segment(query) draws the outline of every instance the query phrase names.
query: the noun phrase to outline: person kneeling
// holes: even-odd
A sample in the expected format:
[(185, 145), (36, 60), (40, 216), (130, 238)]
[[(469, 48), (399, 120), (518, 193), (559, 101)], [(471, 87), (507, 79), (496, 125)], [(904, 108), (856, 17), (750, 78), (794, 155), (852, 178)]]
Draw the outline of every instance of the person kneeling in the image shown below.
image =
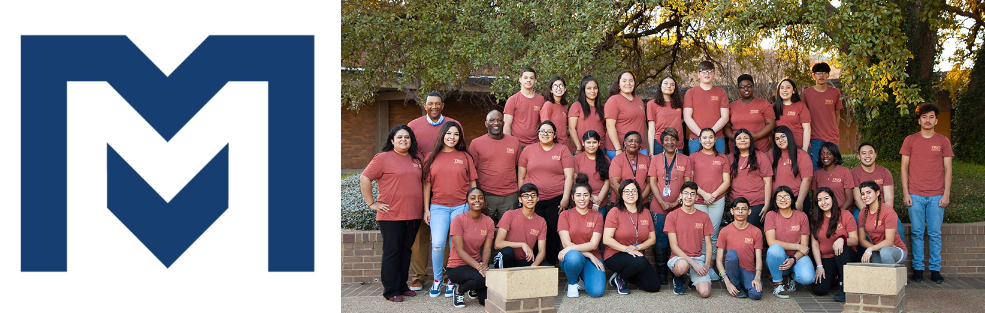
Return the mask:
[[(564, 248), (558, 253), (558, 260), (567, 277), (568, 282), (567, 297), (579, 297), (579, 289), (586, 290), (591, 297), (599, 297), (603, 295), (605, 290), (605, 269), (602, 262), (598, 247), (602, 237), (603, 227), (603, 218), (601, 213), (590, 208), (593, 191), (588, 182), (588, 175), (579, 173), (571, 193), (575, 206), (574, 210), (564, 210), (559, 217), (558, 228), (561, 241)], [(580, 278), (583, 278), (584, 286), (578, 283)]]
[[(546, 256), (547, 223), (545, 219), (534, 213), (534, 209), (539, 199), (537, 186), (531, 183), (525, 183), (519, 190), (522, 209), (506, 211), (498, 224), (499, 229), (495, 242), (495, 248), (500, 250), (493, 262), (493, 268), (507, 268), (523, 266), (529, 266), (550, 265), (543, 262)], [(536, 244), (536, 253), (533, 249)]]
[(609, 285), (615, 285), (619, 294), (630, 294), (626, 281), (630, 282), (646, 292), (658, 292), (660, 288), (659, 276), (644, 256), (643, 251), (655, 244), (656, 238), (649, 210), (637, 206), (639, 198), (640, 186), (634, 179), (627, 179), (620, 184), (617, 195), (619, 195), (613, 209), (606, 216), (603, 237), (603, 243), (609, 248), (605, 250), (604, 259), (604, 265), (615, 273), (609, 279)]
[(719, 235), (716, 263), (727, 290), (730, 294), (738, 298), (750, 298), (758, 301), (762, 296), (762, 286), (761, 277), (763, 261), (762, 256), (763, 239), (760, 230), (748, 222), (748, 217), (751, 211), (748, 200), (740, 196), (734, 202), (731, 211), (734, 218), (734, 222), (723, 228)]
[(667, 264), (674, 276), (674, 293), (680, 295), (685, 294), (684, 277), (685, 273), (689, 275), (692, 283), (702, 298), (710, 297), (711, 290), (711, 280), (710, 276), (711, 266), (710, 262), (712, 251), (711, 235), (714, 231), (709, 215), (695, 208), (694, 203), (697, 197), (698, 185), (692, 181), (683, 183), (680, 195), (683, 207), (668, 214), (663, 231), (668, 234), (671, 250), (674, 255)]
[[(768, 245), (766, 263), (770, 271), (774, 287), (773, 293), (776, 297), (785, 299), (796, 290), (796, 283), (807, 285), (812, 283), (815, 275), (813, 265), (807, 254), (809, 250), (809, 224), (807, 215), (803, 211), (793, 209), (794, 194), (790, 187), (783, 185), (775, 189), (770, 209), (765, 218), (764, 228)], [(783, 276), (792, 272), (792, 277), (786, 285), (783, 284)]]

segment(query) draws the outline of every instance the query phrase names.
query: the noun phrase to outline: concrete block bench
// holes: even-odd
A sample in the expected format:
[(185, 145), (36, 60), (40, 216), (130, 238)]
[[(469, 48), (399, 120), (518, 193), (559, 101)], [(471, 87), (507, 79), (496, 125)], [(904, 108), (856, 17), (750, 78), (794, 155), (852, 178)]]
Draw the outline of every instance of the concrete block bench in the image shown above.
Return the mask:
[(866, 263), (849, 263), (844, 266), (844, 290), (847, 294), (843, 312), (904, 312), (906, 303), (905, 298), (905, 288), (907, 268), (903, 265), (876, 264)]
[(556, 312), (554, 300), (558, 293), (558, 268), (547, 266), (538, 266), (536, 267), (521, 267), (502, 269), (491, 269), (486, 272), (486, 285), (488, 289), (485, 311), (498, 313), (503, 312)]

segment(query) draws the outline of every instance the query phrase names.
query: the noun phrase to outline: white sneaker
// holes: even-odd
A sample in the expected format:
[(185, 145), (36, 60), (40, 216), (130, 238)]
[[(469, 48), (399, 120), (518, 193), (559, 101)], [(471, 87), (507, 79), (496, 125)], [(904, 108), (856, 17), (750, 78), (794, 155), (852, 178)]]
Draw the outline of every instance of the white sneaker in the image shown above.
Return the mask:
[(569, 284), (567, 288), (567, 292), (566, 294), (568, 298), (575, 298), (579, 297), (579, 291), (578, 284)]

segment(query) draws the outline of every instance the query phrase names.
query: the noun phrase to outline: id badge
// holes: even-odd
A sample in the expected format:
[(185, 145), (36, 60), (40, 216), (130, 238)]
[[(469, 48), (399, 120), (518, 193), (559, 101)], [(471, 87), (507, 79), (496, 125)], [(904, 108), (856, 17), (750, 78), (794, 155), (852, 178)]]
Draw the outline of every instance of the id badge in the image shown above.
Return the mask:
[(671, 192), (669, 187), (667, 186), (666, 185), (663, 189), (662, 196), (665, 197), (670, 197), (670, 192)]

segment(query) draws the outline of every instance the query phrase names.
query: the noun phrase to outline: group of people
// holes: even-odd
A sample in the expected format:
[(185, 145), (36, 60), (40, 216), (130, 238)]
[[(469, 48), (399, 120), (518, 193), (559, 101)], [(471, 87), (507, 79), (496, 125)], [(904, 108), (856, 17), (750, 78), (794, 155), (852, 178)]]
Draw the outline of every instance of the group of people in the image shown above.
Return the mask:
[[(830, 67), (822, 62), (811, 67), (816, 84), (800, 92), (792, 80), (785, 79), (777, 85), (774, 104), (753, 96), (754, 78), (746, 73), (736, 79), (740, 98), (730, 103), (724, 89), (714, 86), (715, 66), (706, 60), (698, 65), (699, 84), (682, 95), (673, 76), (660, 80), (661, 97), (646, 102), (636, 95), (635, 74), (623, 70), (610, 85), (608, 101), (600, 102), (598, 81), (589, 75), (580, 81), (577, 101), (568, 105), (565, 80), (552, 77), (543, 96), (533, 91), (537, 73), (528, 67), (519, 73), (520, 91), (509, 98), (503, 112), (489, 111), (484, 122), (488, 132), (465, 145), (462, 124), (442, 114), (444, 104), (440, 93), (428, 93), (423, 104), (426, 115), (391, 129), (382, 152), (376, 155), (360, 176), (362, 195), (369, 208), (376, 211), (383, 239), (381, 275), (385, 299), (398, 302), (424, 288), (428, 255), (433, 269), (429, 295), (451, 297), (455, 306), (464, 307), (466, 294), (484, 304), (486, 296), (485, 279), (487, 269), (523, 266), (557, 266), (567, 274), (567, 297), (578, 297), (581, 289), (593, 297), (603, 296), (607, 281), (620, 294), (630, 294), (627, 282), (651, 293), (672, 281), (675, 294), (685, 294), (687, 280), (702, 298), (711, 295), (711, 281), (720, 280), (732, 296), (760, 299), (765, 288), (761, 276), (764, 266), (769, 271), (774, 295), (786, 299), (798, 284), (810, 285), (817, 295), (827, 294), (843, 277), (841, 268), (848, 262), (903, 263), (909, 250), (901, 238), (902, 226), (893, 207), (894, 179), (888, 170), (876, 164), (875, 146), (864, 142), (856, 149), (862, 164), (850, 170), (843, 166), (839, 145), (838, 114), (842, 107), (840, 91), (826, 84)], [(950, 192), (952, 151), (948, 139), (934, 131), (940, 109), (927, 102), (918, 108), (920, 131), (906, 138), (901, 149), (903, 202), (910, 210), (914, 280), (923, 280), (923, 235), (929, 234), (931, 279), (940, 284), (940, 228)], [(727, 200), (734, 222), (721, 228)], [(642, 252), (652, 248), (657, 265), (651, 265)], [(372, 195), (372, 181), (379, 185), (379, 197)], [(685, 154), (684, 129), (690, 133)], [(844, 301), (844, 292), (838, 292), (834, 299)]]

